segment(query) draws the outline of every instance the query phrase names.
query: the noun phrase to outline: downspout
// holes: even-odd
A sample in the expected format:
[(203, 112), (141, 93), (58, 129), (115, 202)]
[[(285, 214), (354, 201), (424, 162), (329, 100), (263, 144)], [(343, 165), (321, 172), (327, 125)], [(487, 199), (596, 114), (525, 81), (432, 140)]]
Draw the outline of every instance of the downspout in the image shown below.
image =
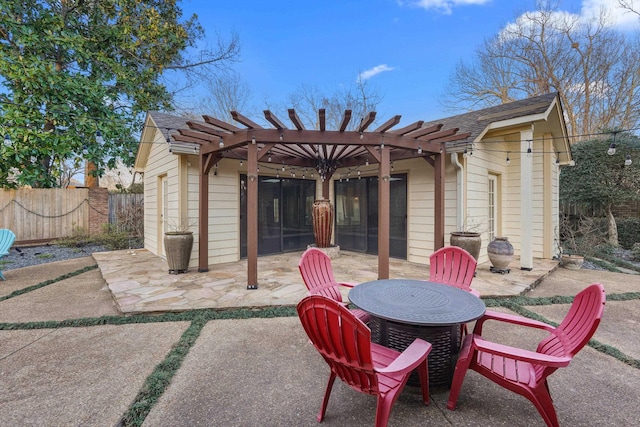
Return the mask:
[(464, 211), (465, 213), (464, 204), (464, 188), (463, 165), (459, 161), (457, 153), (451, 153), (451, 162), (456, 169), (456, 204), (458, 208), (456, 215), (456, 231), (464, 231)]

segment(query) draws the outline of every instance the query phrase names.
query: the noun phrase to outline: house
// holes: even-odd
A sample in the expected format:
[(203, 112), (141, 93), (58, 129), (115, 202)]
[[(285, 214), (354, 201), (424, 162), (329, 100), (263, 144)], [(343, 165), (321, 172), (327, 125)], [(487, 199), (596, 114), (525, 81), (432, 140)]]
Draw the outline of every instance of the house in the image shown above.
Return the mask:
[(264, 117), (272, 128), (266, 128), (234, 111), (232, 115), (241, 127), (204, 115), (202, 120), (190, 120), (159, 112), (148, 112), (135, 164), (135, 171), (143, 174), (145, 197), (145, 248), (163, 257), (163, 234), (173, 226), (188, 224), (194, 232), (195, 242), (189, 266), (204, 271), (220, 263), (233, 262), (245, 257), (249, 260), (249, 283), (255, 275), (255, 259), (259, 255), (305, 249), (313, 240), (311, 209), (314, 199), (329, 198), (335, 206), (333, 241), (345, 250), (379, 254), (379, 275), (384, 279), (389, 257), (403, 258), (411, 262), (428, 264), (429, 254), (446, 243), (448, 232), (472, 227), (483, 234), (479, 263), (487, 260), (486, 247), (495, 236), (508, 236), (523, 269), (531, 269), (534, 258), (551, 258), (558, 255), (559, 169), (572, 161), (559, 95), (552, 93), (425, 123), (421, 121), (394, 130), (401, 117), (396, 115), (372, 131), (367, 130), (376, 117), (373, 112), (349, 129), (350, 111), (346, 110), (339, 130), (326, 129), (324, 109), (318, 112), (318, 130), (306, 130), (294, 111), (289, 109), (290, 128), (267, 110)]

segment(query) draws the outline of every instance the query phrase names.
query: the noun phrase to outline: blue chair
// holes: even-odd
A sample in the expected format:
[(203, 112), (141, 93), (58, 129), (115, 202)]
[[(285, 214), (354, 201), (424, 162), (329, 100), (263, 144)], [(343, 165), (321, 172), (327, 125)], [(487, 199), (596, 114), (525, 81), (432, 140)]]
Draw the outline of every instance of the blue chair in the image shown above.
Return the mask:
[[(15, 240), (15, 234), (11, 230), (7, 229), (0, 229), (0, 258), (5, 257), (3, 256), (8, 255), (9, 251)], [(0, 270), (0, 279), (5, 280), (5, 278)]]

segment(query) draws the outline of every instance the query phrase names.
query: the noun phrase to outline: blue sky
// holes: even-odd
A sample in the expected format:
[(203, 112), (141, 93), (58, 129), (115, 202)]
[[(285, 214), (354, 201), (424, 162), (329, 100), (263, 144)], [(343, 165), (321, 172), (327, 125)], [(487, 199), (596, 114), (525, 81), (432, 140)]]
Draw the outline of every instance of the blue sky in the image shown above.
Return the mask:
[[(242, 48), (241, 61), (233, 66), (250, 88), (256, 112), (266, 108), (264, 100), (277, 104), (286, 104), (286, 97), (302, 84), (315, 86), (329, 94), (342, 85), (351, 85), (362, 72), (384, 99), (377, 109), (379, 120), (383, 121), (396, 114), (402, 115), (401, 126), (417, 120), (431, 120), (450, 115), (443, 110), (439, 100), (457, 63), (471, 58), (476, 47), (485, 39), (494, 35), (524, 12), (535, 9), (534, 1), (492, 0), (269, 0), (222, 1), (186, 0), (180, 3), (186, 16), (196, 13), (208, 36), (205, 42), (214, 43), (216, 33), (224, 35), (233, 30), (239, 34)], [(620, 22), (637, 22), (637, 17), (616, 10), (617, 0), (565, 0), (560, 2), (562, 11), (587, 16), (593, 15), (601, 6), (607, 7)]]

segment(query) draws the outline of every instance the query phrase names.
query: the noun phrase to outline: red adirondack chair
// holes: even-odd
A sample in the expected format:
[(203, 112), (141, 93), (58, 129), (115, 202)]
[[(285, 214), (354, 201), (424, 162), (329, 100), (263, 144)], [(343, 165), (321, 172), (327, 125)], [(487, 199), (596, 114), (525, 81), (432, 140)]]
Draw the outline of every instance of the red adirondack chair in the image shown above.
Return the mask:
[[(316, 248), (309, 248), (303, 254), (298, 266), (304, 282), (308, 290), (308, 295), (317, 294), (330, 298), (347, 306), (348, 303), (344, 302), (340, 290), (340, 286), (351, 288), (357, 284), (345, 282), (337, 282), (334, 275), (330, 257), (320, 250)], [(366, 323), (370, 320), (370, 315), (366, 312), (360, 309), (352, 309), (353, 313), (361, 320)]]
[(465, 250), (456, 246), (447, 246), (435, 251), (430, 257), (430, 281), (451, 285), (472, 293), (479, 297), (479, 292), (471, 288), (471, 283), (475, 273), (477, 265), (475, 258)]
[[(466, 371), (471, 369), (500, 385), (525, 397), (533, 403), (548, 426), (559, 426), (546, 378), (560, 367), (566, 367), (575, 355), (590, 339), (596, 331), (603, 313), (606, 297), (604, 287), (599, 284), (593, 284), (577, 294), (565, 318), (558, 327), (523, 317), (497, 312), (487, 312), (477, 323), (473, 333), (465, 337), (456, 366), (447, 406), (451, 411), (455, 408)], [(535, 352), (516, 348), (484, 340), (481, 335), (484, 322), (488, 320), (494, 320), (546, 330), (551, 334), (539, 343)]]
[(427, 358), (431, 350), (431, 344), (418, 338), (401, 353), (397, 351), (371, 342), (371, 330), (349, 310), (345, 306), (334, 300), (320, 295), (312, 295), (304, 298), (296, 307), (301, 322), (310, 340), (328, 364), (331, 370), (323, 401), (317, 419), (320, 423), (324, 418), (335, 378), (338, 377), (356, 391), (377, 396), (376, 427), (386, 426), (393, 405), (406, 384), (410, 374), (414, 369), (418, 369), (422, 398), (425, 404), (429, 404)]

